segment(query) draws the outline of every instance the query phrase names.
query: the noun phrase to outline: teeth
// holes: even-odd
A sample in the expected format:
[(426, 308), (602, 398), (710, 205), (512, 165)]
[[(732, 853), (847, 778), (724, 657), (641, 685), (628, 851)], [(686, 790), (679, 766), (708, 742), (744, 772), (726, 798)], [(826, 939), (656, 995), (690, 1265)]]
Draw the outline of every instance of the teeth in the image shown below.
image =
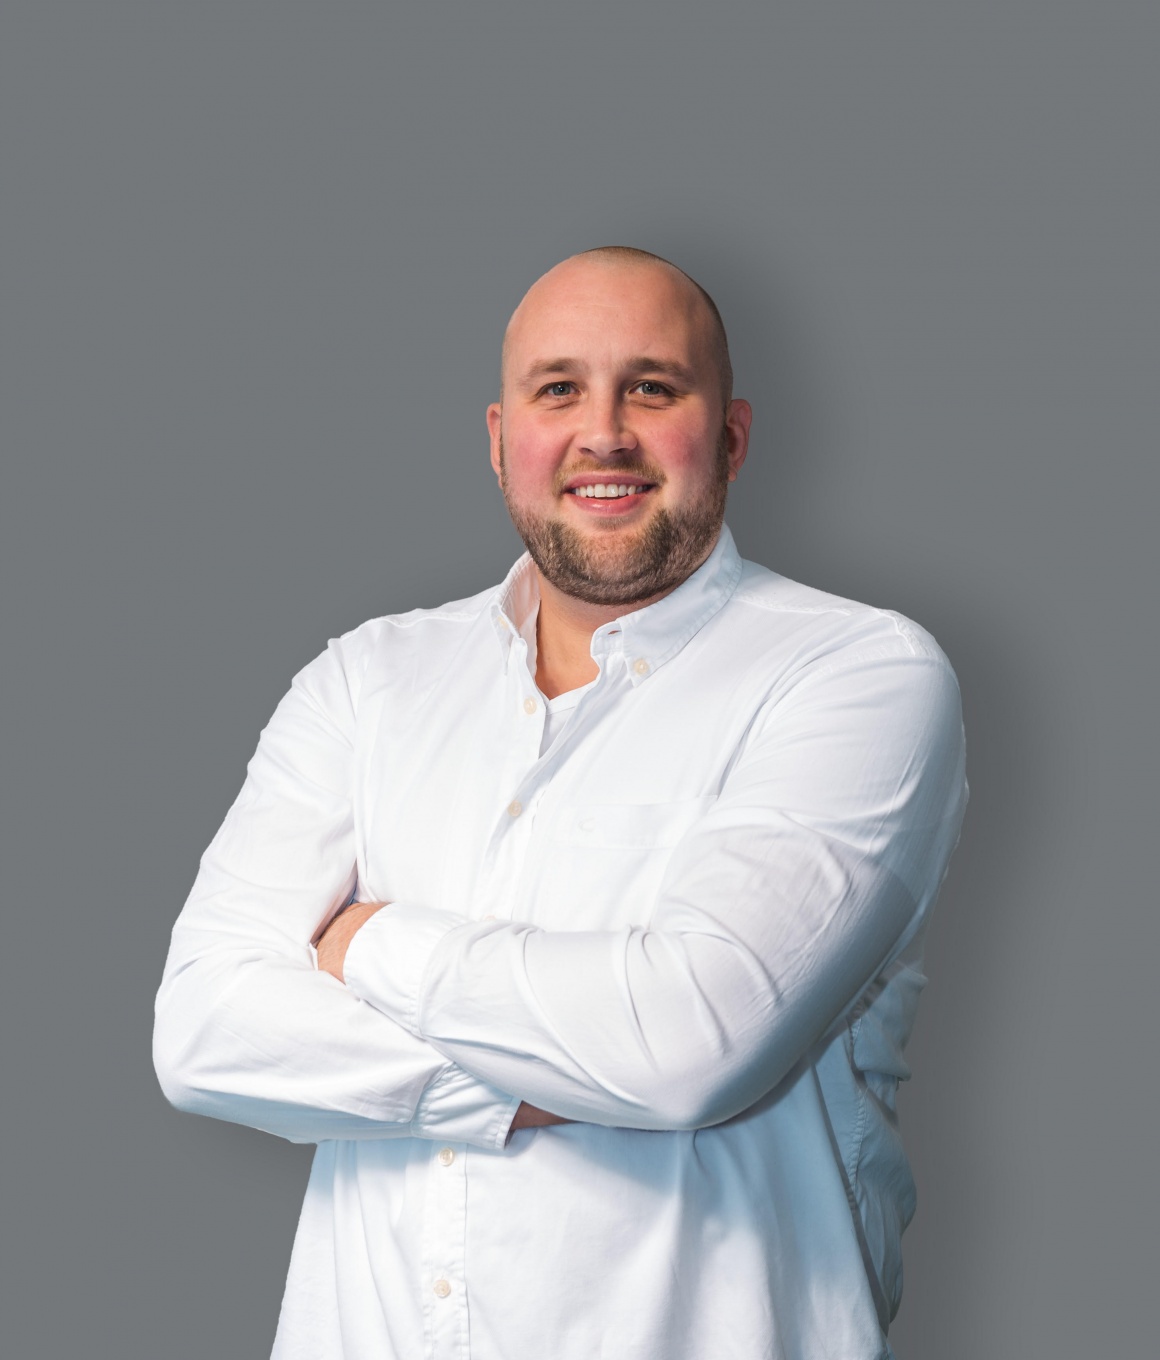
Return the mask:
[(572, 494), (588, 498), (617, 498), (640, 492), (643, 488), (637, 485), (594, 484), (575, 488)]

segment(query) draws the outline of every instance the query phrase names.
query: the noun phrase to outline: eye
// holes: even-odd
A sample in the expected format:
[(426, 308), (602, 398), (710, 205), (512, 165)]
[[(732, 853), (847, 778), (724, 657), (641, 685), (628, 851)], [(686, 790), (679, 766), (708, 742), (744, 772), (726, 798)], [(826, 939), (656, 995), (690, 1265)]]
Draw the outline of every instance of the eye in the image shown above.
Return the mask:
[(551, 397), (563, 397), (571, 395), (575, 385), (571, 381), (565, 380), (561, 380), (550, 384), (543, 389), (542, 394)]
[(671, 394), (669, 389), (658, 381), (652, 380), (642, 380), (636, 384), (636, 389), (642, 395), (651, 397), (662, 396), (667, 396)]

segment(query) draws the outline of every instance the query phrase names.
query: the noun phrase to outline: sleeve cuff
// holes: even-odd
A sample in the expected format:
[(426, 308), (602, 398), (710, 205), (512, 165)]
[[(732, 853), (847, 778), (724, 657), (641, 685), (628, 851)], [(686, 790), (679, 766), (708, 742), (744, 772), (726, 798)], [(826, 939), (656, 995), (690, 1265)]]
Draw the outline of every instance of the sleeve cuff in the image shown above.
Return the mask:
[(419, 1036), (418, 1005), (422, 979), (434, 948), (450, 930), (467, 920), (457, 914), (405, 903), (392, 903), (373, 915), (355, 934), (347, 950), (343, 965), (344, 983), (350, 991), (379, 1010), (414, 1035)]
[(478, 1080), (451, 1063), (445, 1070), (429, 1084), (416, 1109), (411, 1128), (413, 1136), (431, 1140), (468, 1143), (491, 1151), (502, 1151), (521, 1100)]

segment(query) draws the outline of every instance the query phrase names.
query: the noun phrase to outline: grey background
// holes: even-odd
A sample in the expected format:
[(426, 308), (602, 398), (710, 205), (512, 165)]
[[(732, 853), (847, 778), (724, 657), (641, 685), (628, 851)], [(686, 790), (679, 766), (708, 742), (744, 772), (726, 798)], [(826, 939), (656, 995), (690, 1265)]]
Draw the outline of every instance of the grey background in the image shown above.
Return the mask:
[(757, 408), (753, 449), (729, 513), (743, 552), (793, 577), (911, 614), (937, 635), (964, 685), (973, 801), (936, 924), (903, 1116), (921, 1196), (906, 1248), (907, 1294), (891, 1337), (902, 1360), (1151, 1354), (1156, 1280), (1154, 775), (1156, 427), (1160, 319), (1156, 69), (1160, 10), (1148, 3), (703, 3), (378, 5), (6, 3), (0, 28), (4, 671), (4, 1350), (10, 1356), (260, 1357), (269, 1346), (310, 1150), (169, 1111), (149, 1067), (150, 1010), (173, 920), (264, 722), (294, 673), (334, 635), (370, 616), (469, 593), (500, 577), (518, 549), (487, 465), (482, 409), (495, 393), (499, 334), (530, 279), (573, 249), (622, 241), (669, 254), (715, 293), (731, 330), (739, 386)]

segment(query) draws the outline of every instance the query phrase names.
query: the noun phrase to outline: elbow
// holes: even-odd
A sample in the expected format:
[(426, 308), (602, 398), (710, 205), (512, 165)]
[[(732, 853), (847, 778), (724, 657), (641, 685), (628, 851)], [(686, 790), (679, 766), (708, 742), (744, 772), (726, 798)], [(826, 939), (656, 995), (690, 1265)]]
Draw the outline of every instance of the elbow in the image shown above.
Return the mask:
[(198, 1113), (205, 1094), (196, 1083), (189, 1043), (180, 1041), (174, 1031), (174, 1026), (159, 1013), (154, 1026), (152, 1053), (154, 1069), (163, 1094), (171, 1105), (183, 1112)]
[(693, 1132), (723, 1121), (733, 1112), (721, 1113), (717, 1103), (705, 1099), (697, 1093), (674, 1088), (664, 1092), (649, 1106), (649, 1128), (672, 1132)]
[(645, 1097), (653, 1128), (684, 1132), (692, 1132), (723, 1123), (754, 1106), (777, 1088), (794, 1078), (799, 1069), (799, 1054), (790, 1047), (780, 1046), (773, 1052), (767, 1045), (760, 1052), (744, 1051), (723, 1052), (719, 1047), (686, 1053), (684, 1061), (658, 1073)]
[(731, 1071), (720, 1062), (665, 1074), (665, 1078), (646, 1098), (651, 1127), (674, 1132), (692, 1132), (725, 1122), (754, 1103), (764, 1092), (741, 1074)]
[(730, 1093), (710, 1089), (702, 1090), (696, 1087), (677, 1084), (660, 1095), (650, 1109), (654, 1128), (674, 1132), (692, 1132), (725, 1122), (749, 1106), (752, 1101), (730, 1098)]
[(230, 1119), (230, 1096), (238, 1091), (239, 1078), (256, 1057), (253, 1040), (247, 1040), (247, 1015), (238, 1013), (238, 1001), (245, 996), (238, 984), (244, 979), (243, 966), (251, 960), (251, 955), (235, 952), (216, 959), (205, 954), (166, 972), (156, 999), (152, 1045), (153, 1066), (162, 1092), (171, 1105), (180, 1111)]
[(220, 1072), (215, 1075), (206, 1035), (212, 1024), (212, 1014), (194, 1015), (163, 987), (156, 1006), (152, 1046), (153, 1065), (162, 1092), (169, 1103), (182, 1112), (198, 1114), (214, 1114), (221, 1085)]

